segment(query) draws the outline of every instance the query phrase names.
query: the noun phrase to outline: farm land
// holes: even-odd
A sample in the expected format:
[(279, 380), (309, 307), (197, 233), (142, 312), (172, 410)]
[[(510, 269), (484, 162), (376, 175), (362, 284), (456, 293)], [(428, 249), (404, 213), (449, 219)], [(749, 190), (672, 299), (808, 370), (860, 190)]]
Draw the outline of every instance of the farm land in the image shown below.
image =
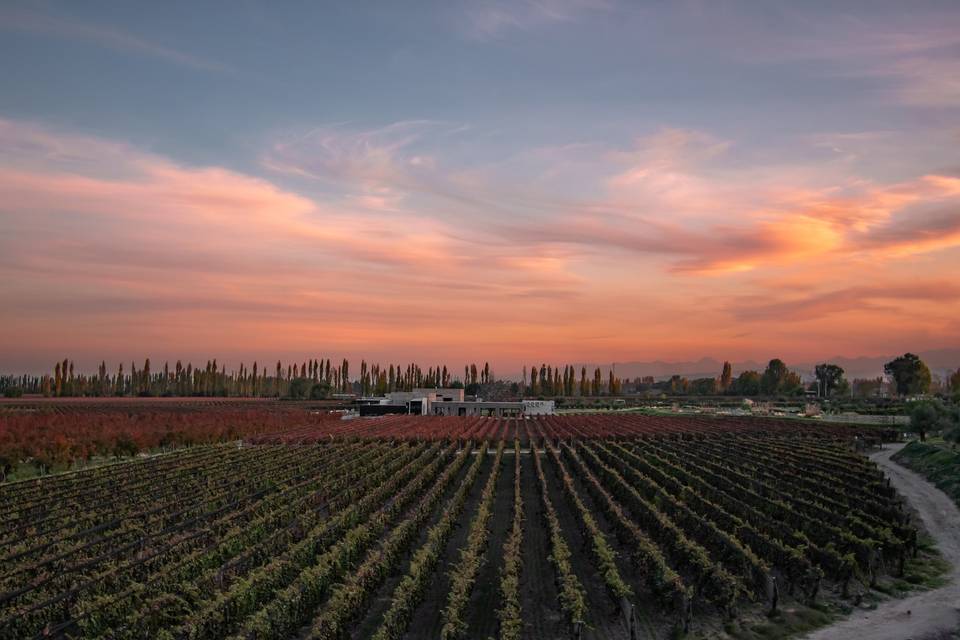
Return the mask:
[(854, 449), (877, 438), (869, 429), (792, 420), (603, 414), (510, 419), (400, 416), (347, 420), (314, 406), (209, 401), (205, 403), (74, 403), (41, 410), (18, 407), (0, 412), (0, 453), (19, 464), (69, 465), (90, 457), (176, 450), (65, 473), (0, 484), (0, 638), (588, 638), (786, 638), (911, 589), (936, 586), (944, 568), (903, 501), (876, 465)]

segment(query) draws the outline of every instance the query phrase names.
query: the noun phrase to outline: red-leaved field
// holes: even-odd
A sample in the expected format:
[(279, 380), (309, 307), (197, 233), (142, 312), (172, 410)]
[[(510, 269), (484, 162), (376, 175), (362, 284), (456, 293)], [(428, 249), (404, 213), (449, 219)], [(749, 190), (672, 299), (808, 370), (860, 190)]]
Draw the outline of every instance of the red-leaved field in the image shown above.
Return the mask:
[(213, 404), (207, 406), (131, 407), (66, 407), (50, 412), (0, 414), (0, 454), (36, 456), (51, 437), (68, 456), (107, 451), (128, 436), (142, 452), (164, 444), (182, 448), (78, 471), (0, 484), (0, 638), (387, 639), (520, 638), (769, 638), (821, 624), (864, 594), (885, 591), (931, 562), (901, 501), (877, 467), (854, 448), (874, 436), (842, 425), (775, 419), (591, 414), (514, 419), (393, 416), (344, 420), (339, 415), (294, 406)]

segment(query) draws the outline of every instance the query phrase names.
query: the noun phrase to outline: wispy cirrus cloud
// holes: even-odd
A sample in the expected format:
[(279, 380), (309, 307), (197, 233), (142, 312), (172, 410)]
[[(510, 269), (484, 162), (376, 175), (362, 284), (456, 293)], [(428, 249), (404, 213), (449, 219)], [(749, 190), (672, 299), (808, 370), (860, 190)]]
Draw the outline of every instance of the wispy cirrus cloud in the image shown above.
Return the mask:
[(858, 80), (861, 95), (871, 100), (908, 107), (954, 109), (960, 106), (960, 91), (957, 86), (957, 67), (960, 55), (960, 17), (953, 8), (942, 5), (913, 5), (910, 12), (890, 13), (879, 7), (868, 12), (845, 11), (831, 5), (820, 7), (791, 4), (770, 4), (761, 12), (707, 3), (682, 4), (662, 17), (666, 29), (684, 32), (693, 39), (705, 54), (727, 57), (754, 68), (775, 66), (802, 65), (803, 75)]
[[(960, 67), (960, 23), (954, 11), (906, 20), (898, 28), (886, 24), (848, 18), (814, 32), (818, 35), (793, 38), (793, 52), (796, 57), (823, 61), (831, 65), (824, 71), (837, 75), (881, 80), (886, 83), (879, 93), (888, 101), (916, 107), (960, 108), (960, 83), (957, 79)], [(791, 50), (789, 40), (784, 49)]]
[(457, 8), (461, 11), (458, 18), (466, 33), (469, 37), (480, 40), (487, 40), (499, 38), (512, 31), (524, 31), (556, 23), (569, 22), (588, 12), (609, 9), (614, 5), (611, 0), (482, 0), (478, 2), (468, 2)]
[(907, 105), (925, 107), (954, 108), (960, 107), (960, 52), (947, 55), (936, 56), (932, 55), (909, 57), (891, 62), (889, 66), (877, 68), (872, 72), (878, 77), (890, 77), (896, 82), (892, 92), (895, 99)]
[[(465, 130), (436, 123), (416, 121), (359, 131), (328, 126), (274, 147), (265, 162), (270, 169), (348, 188), (348, 200), (379, 211), (414, 211), (466, 221), (465, 236), (482, 215), (482, 233), (531, 246), (544, 245), (578, 247), (593, 254), (614, 250), (626, 255), (657, 256), (664, 271), (701, 275), (747, 271), (770, 264), (794, 264), (820, 256), (886, 256), (924, 253), (959, 245), (951, 229), (950, 207), (960, 202), (955, 178), (934, 174), (886, 184), (862, 177), (843, 158), (816, 164), (754, 164), (748, 160), (730, 160), (736, 144), (701, 131), (663, 127), (621, 149), (579, 143), (536, 151), (523, 151), (490, 163), (453, 164), (436, 138)], [(595, 179), (570, 192), (567, 167), (573, 167), (581, 179), (592, 174)]]
[(790, 296), (785, 300), (771, 301), (769, 296), (739, 296), (730, 301), (729, 309), (733, 316), (742, 321), (759, 322), (791, 322), (813, 320), (836, 314), (854, 314), (861, 315), (882, 312), (896, 313), (903, 303), (939, 305), (954, 304), (960, 301), (960, 285), (947, 280), (930, 280), (921, 282), (899, 283), (886, 283), (882, 285), (856, 286), (799, 296)]
[(200, 71), (235, 73), (234, 69), (224, 64), (159, 44), (119, 29), (107, 26), (88, 23), (58, 15), (34, 10), (16, 9), (0, 9), (0, 30), (17, 31), (87, 42), (118, 51), (148, 56)]
[(290, 135), (272, 145), (262, 159), (262, 164), (271, 171), (316, 181), (337, 191), (361, 205), (371, 209), (394, 210), (409, 191), (423, 189), (435, 170), (435, 158), (425, 152), (415, 150), (425, 136), (437, 133), (446, 134), (457, 131), (459, 127), (426, 120), (398, 122), (382, 127), (364, 129), (352, 127), (349, 123), (329, 125)]

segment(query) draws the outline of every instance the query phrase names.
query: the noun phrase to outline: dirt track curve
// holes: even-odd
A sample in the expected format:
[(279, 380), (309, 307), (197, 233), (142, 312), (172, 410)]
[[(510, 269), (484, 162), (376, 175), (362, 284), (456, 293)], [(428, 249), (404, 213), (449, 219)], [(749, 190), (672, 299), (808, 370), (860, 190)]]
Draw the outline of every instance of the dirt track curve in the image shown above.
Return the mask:
[(807, 636), (806, 640), (919, 640), (936, 634), (960, 629), (960, 510), (946, 495), (923, 478), (890, 460), (891, 456), (905, 445), (891, 445), (871, 455), (889, 477), (896, 488), (916, 510), (928, 532), (934, 539), (941, 554), (952, 566), (948, 584), (938, 589), (921, 593), (905, 599), (886, 602), (873, 611), (857, 611), (848, 618)]

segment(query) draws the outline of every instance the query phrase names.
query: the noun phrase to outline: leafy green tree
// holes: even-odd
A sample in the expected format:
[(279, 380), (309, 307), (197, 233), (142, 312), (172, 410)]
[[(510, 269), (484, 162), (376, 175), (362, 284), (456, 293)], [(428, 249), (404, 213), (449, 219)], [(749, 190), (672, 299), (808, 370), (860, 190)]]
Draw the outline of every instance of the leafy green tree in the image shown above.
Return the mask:
[(913, 395), (926, 393), (929, 389), (932, 378), (929, 368), (919, 357), (911, 353), (907, 353), (885, 364), (883, 371), (894, 379), (898, 395)]
[(320, 400), (329, 398), (332, 392), (331, 385), (325, 381), (321, 381), (312, 384), (309, 393), (309, 398), (312, 400)]
[(842, 377), (835, 390), (835, 394), (838, 396), (849, 396), (851, 393), (851, 386), (849, 381), (845, 378)]
[(751, 396), (758, 395), (761, 391), (761, 376), (757, 371), (750, 370), (742, 372), (733, 383), (732, 388), (734, 393), (738, 395)]
[(855, 378), (852, 383), (852, 394), (856, 397), (862, 398), (875, 397), (879, 395), (883, 384), (883, 376), (877, 376), (879, 377), (866, 379), (860, 378)]
[(788, 371), (788, 372), (780, 386), (780, 393), (784, 395), (798, 395), (802, 394), (804, 390), (804, 386), (800, 375), (792, 371)]
[(311, 379), (304, 377), (297, 377), (290, 381), (288, 388), (288, 396), (292, 399), (307, 399), (314, 385)]
[(951, 443), (955, 450), (960, 442), (960, 426), (955, 427), (944, 433), (944, 438), (946, 441)]
[(921, 441), (925, 441), (927, 433), (931, 431), (942, 430), (948, 435), (953, 436), (955, 431), (960, 425), (960, 409), (955, 405), (946, 405), (938, 400), (923, 400), (912, 404), (910, 410), (910, 427), (912, 431), (918, 433)]
[(700, 395), (714, 395), (717, 391), (717, 381), (715, 378), (709, 377), (707, 378), (700, 378), (692, 380), (689, 384), (689, 390), (691, 394)]
[(956, 404), (952, 404), (947, 407), (947, 418), (943, 436), (946, 441), (951, 443), (955, 449), (960, 442), (960, 405)]
[(834, 364), (824, 363), (816, 365), (815, 370), (815, 376), (818, 382), (821, 393), (825, 396), (831, 396), (833, 391), (837, 390), (843, 380), (844, 368)]
[(789, 373), (790, 373), (785, 363), (779, 359), (773, 359), (769, 363), (761, 379), (761, 392), (766, 395), (777, 395), (782, 389)]
[(686, 394), (688, 390), (689, 384), (688, 380), (684, 377), (675, 373), (666, 383), (666, 392), (672, 395), (679, 395)]
[(948, 381), (949, 388), (951, 392), (955, 395), (960, 394), (960, 368), (959, 368), (949, 376)]

